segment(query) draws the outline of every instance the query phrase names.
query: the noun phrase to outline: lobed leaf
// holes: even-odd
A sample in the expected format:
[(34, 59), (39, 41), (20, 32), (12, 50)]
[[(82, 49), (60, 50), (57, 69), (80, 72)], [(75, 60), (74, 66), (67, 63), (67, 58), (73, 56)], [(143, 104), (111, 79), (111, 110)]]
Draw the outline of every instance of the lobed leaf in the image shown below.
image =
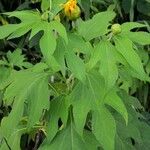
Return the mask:
[(74, 54), (74, 52), (70, 50), (71, 51), (66, 51), (65, 55), (67, 63), (69, 69), (73, 74), (75, 77), (82, 81), (85, 81), (86, 77), (85, 67), (84, 64), (83, 60), (81, 60), (78, 56)]
[(85, 40), (89, 41), (99, 36), (106, 35), (104, 34), (108, 33), (108, 29), (107, 29), (109, 25), (109, 22), (113, 20), (115, 16), (115, 13), (111, 11), (104, 11), (106, 12), (102, 12), (95, 14), (97, 15), (94, 15), (92, 19), (79, 23), (79, 25), (77, 26), (79, 26), (78, 30), (79, 34), (85, 38)]
[(132, 70), (139, 74), (141, 78), (141, 79), (146, 80), (147, 80), (147, 77), (145, 72), (141, 61), (140, 58), (133, 48), (133, 45), (132, 41), (126, 38), (121, 36), (117, 36), (117, 38), (115, 38), (115, 45), (118, 52), (124, 57), (127, 62), (132, 68)]

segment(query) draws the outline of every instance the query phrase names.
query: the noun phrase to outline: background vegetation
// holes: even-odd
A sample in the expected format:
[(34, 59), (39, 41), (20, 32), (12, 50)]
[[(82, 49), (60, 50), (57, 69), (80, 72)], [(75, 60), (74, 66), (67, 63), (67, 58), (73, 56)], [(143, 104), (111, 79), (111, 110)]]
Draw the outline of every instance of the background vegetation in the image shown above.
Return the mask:
[[(64, 12), (63, 4), (67, 2), (65, 0), (0, 0), (0, 89), (0, 149), (5, 150), (34, 150), (38, 149), (43, 150), (94, 150), (98, 149), (111, 150), (150, 150), (150, 84), (150, 32), (150, 0), (78, 0), (78, 6), (81, 11), (80, 17), (70, 21)], [(113, 24), (117, 24), (117, 28), (112, 29)]]

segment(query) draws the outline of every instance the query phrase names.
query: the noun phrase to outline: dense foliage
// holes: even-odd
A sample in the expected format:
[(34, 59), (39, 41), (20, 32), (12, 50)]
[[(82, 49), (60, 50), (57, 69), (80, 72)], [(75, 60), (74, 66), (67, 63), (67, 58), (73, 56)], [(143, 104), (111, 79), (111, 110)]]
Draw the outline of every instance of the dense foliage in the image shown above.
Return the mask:
[(85, 150), (150, 150), (150, 101), (149, 85), (150, 79), (150, 58), (149, 54), (150, 50), (150, 0), (55, 0), (0, 0), (0, 67), (0, 150)]

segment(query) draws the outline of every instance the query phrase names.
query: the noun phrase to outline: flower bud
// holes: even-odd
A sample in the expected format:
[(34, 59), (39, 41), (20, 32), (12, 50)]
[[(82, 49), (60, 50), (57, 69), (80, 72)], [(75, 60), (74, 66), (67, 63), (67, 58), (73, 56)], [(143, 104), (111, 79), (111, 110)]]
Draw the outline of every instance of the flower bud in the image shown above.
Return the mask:
[(115, 35), (121, 33), (121, 25), (119, 24), (113, 24), (111, 28), (112, 33)]

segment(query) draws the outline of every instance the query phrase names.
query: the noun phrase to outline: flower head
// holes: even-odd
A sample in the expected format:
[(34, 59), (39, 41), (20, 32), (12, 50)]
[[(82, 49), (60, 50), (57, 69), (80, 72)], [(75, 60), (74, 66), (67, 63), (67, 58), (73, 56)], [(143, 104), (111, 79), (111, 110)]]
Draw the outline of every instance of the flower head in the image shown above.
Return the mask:
[(77, 1), (75, 0), (68, 0), (68, 2), (66, 2), (63, 6), (64, 10), (64, 14), (71, 20), (73, 20), (77, 19), (80, 15), (80, 9), (77, 4)]
[(64, 4), (64, 10), (65, 14), (70, 15), (71, 15), (72, 12), (76, 9), (77, 5), (77, 4), (76, 0), (69, 0), (68, 2)]

